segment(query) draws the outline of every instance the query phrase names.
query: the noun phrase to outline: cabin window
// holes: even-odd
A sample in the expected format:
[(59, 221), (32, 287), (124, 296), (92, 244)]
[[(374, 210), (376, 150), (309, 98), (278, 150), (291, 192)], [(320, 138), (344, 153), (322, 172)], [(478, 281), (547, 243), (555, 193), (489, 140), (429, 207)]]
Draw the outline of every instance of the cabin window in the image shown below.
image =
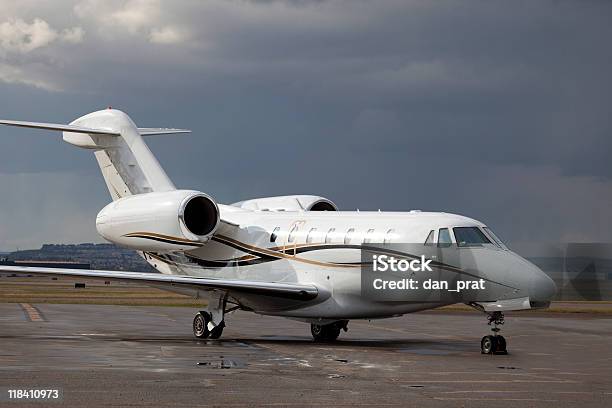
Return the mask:
[(483, 232), (477, 227), (454, 227), (453, 230), (457, 244), (457, 246), (461, 247), (476, 246), (481, 246), (484, 244), (490, 244), (491, 242)]
[(386, 234), (384, 240), (383, 244), (387, 244), (391, 243), (393, 236), (395, 232), (395, 230), (393, 229), (389, 229)]
[(448, 228), (441, 228), (443, 229), (439, 229), (438, 236), (438, 247), (448, 247), (452, 245), (452, 242), (449, 230)]
[(317, 230), (317, 228), (312, 228), (309, 232), (306, 239), (306, 243), (312, 243), (316, 234)]
[(433, 230), (431, 230), (428, 235), (425, 241), (424, 245), (428, 246), (432, 246), (434, 243), (434, 239), (435, 231)]
[(351, 229), (348, 229), (346, 234), (344, 238), (344, 244), (346, 245), (350, 244), (351, 241), (355, 233), (355, 229), (353, 228), (349, 228)]
[(333, 236), (335, 232), (335, 228), (330, 228), (327, 233), (325, 239), (325, 243), (331, 243), (333, 238)]
[(280, 232), (280, 227), (275, 227), (271, 235), (270, 236), (270, 242), (274, 243), (275, 242), (276, 242), (278, 235), (279, 230)]
[(363, 243), (371, 243), (374, 235), (375, 229), (370, 229), (366, 232)]

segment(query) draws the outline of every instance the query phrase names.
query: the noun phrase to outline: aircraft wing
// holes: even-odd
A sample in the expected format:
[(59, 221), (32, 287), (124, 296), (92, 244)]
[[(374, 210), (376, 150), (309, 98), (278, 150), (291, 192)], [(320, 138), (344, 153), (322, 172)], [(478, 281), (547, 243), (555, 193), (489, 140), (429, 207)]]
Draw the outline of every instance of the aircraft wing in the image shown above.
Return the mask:
[(269, 282), (223, 279), (191, 277), (180, 275), (172, 275), (157, 273), (146, 273), (78, 269), (10, 266), (0, 266), (0, 272), (36, 274), (55, 276), (67, 276), (144, 283), (158, 286), (182, 286), (206, 290), (222, 290), (299, 300), (310, 300), (316, 298), (318, 294), (318, 289), (315, 285), (274, 282)]

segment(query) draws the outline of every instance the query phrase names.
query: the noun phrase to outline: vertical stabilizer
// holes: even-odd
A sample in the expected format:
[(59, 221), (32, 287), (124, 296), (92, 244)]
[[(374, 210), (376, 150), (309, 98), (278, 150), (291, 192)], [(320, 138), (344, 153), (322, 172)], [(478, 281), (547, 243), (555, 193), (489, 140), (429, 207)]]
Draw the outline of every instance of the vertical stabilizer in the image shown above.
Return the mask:
[(109, 109), (91, 113), (75, 120), (70, 125), (87, 128), (102, 129), (119, 134), (119, 135), (64, 132), (64, 140), (69, 143), (84, 148), (93, 149), (103, 176), (113, 200), (127, 196), (151, 192), (170, 191), (176, 188), (146, 144), (132, 120), (122, 111)]
[(60, 124), (5, 120), (0, 120), (0, 125), (23, 127), (58, 131), (62, 131), (64, 141), (78, 147), (93, 150), (113, 200), (132, 195), (154, 192), (159, 192), (175, 190), (175, 186), (165, 172), (142, 138), (142, 134), (149, 135), (185, 133), (190, 131), (179, 129), (157, 128), (137, 128), (133, 121), (124, 112), (110, 108), (88, 114), (77, 119), (68, 125)]

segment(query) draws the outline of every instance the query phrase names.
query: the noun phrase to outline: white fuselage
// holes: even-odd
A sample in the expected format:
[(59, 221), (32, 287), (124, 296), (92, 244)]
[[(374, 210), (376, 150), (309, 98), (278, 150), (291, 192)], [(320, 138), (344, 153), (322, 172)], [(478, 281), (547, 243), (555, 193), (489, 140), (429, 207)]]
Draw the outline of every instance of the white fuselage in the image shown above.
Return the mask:
[[(442, 228), (449, 228), (453, 242), (452, 227), (486, 227), (482, 223), (466, 217), (445, 213), (413, 212), (321, 212), (293, 211), (289, 212), (247, 211), (228, 206), (220, 206), (222, 218), (228, 222), (216, 232), (212, 240), (202, 247), (184, 252), (175, 252), (163, 254), (146, 252), (144, 256), (150, 264), (163, 273), (232, 279), (315, 284), (324, 295), (307, 304), (245, 296), (234, 300), (241, 306), (260, 313), (279, 315), (307, 320), (316, 319), (334, 320), (343, 319), (387, 317), (440, 306), (449, 303), (413, 301), (399, 302), (374, 302), (361, 297), (361, 246), (371, 243), (407, 243), (422, 244), (433, 230), (433, 243), (438, 241), (438, 231)], [(501, 246), (491, 244), (482, 247), (479, 253), (483, 256), (482, 265), (491, 265), (489, 269), (480, 271), (483, 277), (494, 282), (502, 281), (507, 284), (505, 295), (509, 298), (525, 296), (519, 291), (528, 289), (528, 284), (522, 280), (532, 273), (543, 273), (534, 266)], [(490, 299), (499, 300), (499, 290)]]

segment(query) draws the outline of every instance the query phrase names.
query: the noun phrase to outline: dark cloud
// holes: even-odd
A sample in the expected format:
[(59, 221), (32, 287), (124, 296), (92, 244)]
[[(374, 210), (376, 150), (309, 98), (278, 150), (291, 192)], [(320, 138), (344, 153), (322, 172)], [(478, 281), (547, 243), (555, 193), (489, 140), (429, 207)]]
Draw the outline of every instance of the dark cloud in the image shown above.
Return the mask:
[[(80, 26), (85, 34), (79, 44), (57, 40), (26, 54), (0, 50), (0, 117), (67, 122), (80, 115), (110, 105), (125, 110), (142, 126), (174, 126), (194, 129), (191, 136), (149, 138), (152, 148), (178, 185), (207, 191), (225, 203), (258, 196), (298, 193), (325, 194), (345, 208), (404, 210), (418, 208), (459, 212), (490, 223), (509, 239), (550, 239), (609, 240), (612, 209), (612, 169), (608, 158), (612, 150), (612, 50), (606, 42), (612, 35), (612, 5), (604, 2), (483, 2), (313, 1), (114, 2), (91, 0), (38, 9), (27, 2), (9, 13), (7, 18), (44, 19), (56, 32)], [(90, 153), (72, 148), (50, 134), (0, 128), (0, 172), (13, 181), (21, 173), (79, 174), (96, 178), (98, 170)], [(82, 203), (77, 213), (93, 218), (105, 198), (83, 199), (81, 187), (65, 184), (62, 194), (44, 191), (50, 201)], [(0, 227), (15, 234), (31, 234), (7, 219)], [(0, 210), (19, 213), (33, 210), (26, 204), (15, 210), (8, 207), (4, 198)], [(102, 182), (86, 188), (103, 198), (104, 186)], [(27, 177), (32, 192), (39, 189), (35, 178)], [(92, 225), (81, 236), (96, 235)]]

